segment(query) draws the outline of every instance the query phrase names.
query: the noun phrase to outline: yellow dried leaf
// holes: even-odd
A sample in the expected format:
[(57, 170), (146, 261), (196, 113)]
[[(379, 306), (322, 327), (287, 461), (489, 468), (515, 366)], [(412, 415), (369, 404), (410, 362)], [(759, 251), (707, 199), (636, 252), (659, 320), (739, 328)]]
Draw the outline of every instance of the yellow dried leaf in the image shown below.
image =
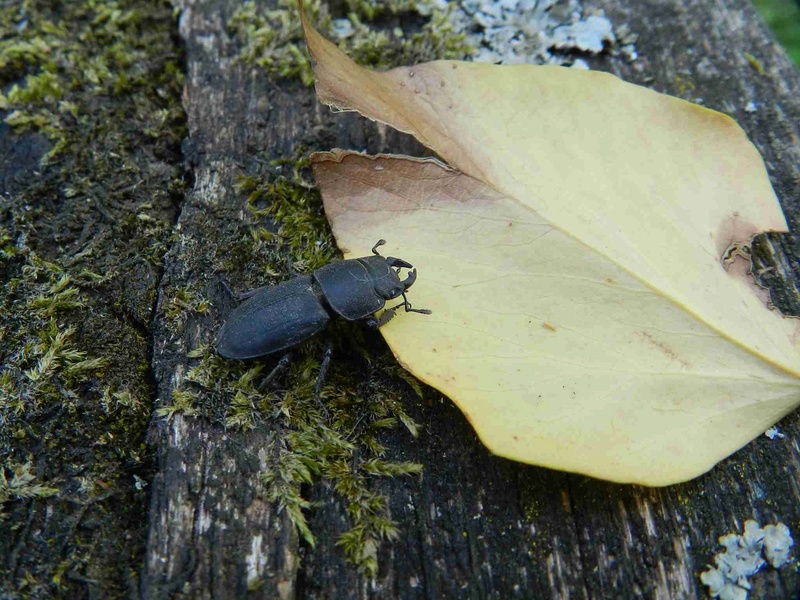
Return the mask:
[(389, 238), (391, 253), (415, 264), (421, 273), (412, 291), (414, 304), (435, 311), (431, 317), (397, 318), (381, 330), (402, 365), (455, 400), (490, 450), (508, 458), (622, 482), (664, 485), (696, 477), (753, 438), (800, 403), (799, 322), (767, 307), (765, 292), (754, 284), (745, 259), (721, 260), (729, 246), (745, 247), (758, 231), (786, 231), (786, 223), (758, 153), (731, 118), (601, 73), (553, 67), (504, 67), (444, 60), (378, 74), (359, 67), (305, 24), (321, 100), (339, 109), (351, 109), (416, 136), (458, 170), (406, 157), (367, 157), (339, 151), (315, 157), (315, 171), (336, 239), (346, 256), (366, 255), (378, 237)]

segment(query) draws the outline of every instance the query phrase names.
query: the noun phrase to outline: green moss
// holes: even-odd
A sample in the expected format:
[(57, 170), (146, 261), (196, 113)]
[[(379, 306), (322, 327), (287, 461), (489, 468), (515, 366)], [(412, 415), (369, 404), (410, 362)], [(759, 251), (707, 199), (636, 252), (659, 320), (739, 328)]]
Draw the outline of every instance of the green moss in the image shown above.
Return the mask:
[(449, 5), (445, 11), (424, 3), (416, 3), (415, 8), (427, 5), (428, 9), (422, 12), (426, 20), (420, 31), (409, 35), (405, 34), (403, 29), (396, 27), (389, 30), (377, 30), (369, 24), (368, 12), (362, 18), (358, 12), (351, 12), (348, 16), (355, 30), (355, 34), (339, 45), (351, 58), (362, 65), (381, 70), (403, 65), (412, 65), (440, 59), (463, 59), (471, 55), (475, 50), (466, 43), (464, 34), (455, 31), (451, 15), (456, 5)]
[(756, 57), (749, 53), (745, 52), (745, 57), (751, 66), (758, 74), (763, 76), (766, 75), (766, 71), (761, 63)]
[[(180, 143), (185, 131), (181, 99), (180, 51), (173, 44), (174, 13), (167, 1), (131, 0), (92, 0), (78, 1), (26, 0), (0, 11), (0, 105), (15, 133), (30, 139), (43, 135), (50, 150), (35, 170), (24, 171), (0, 211), (0, 427), (0, 464), (11, 470), (28, 463), (60, 494), (58, 503), (43, 496), (7, 502), (8, 519), (0, 527), (0, 555), (11, 551), (12, 540), (19, 546), (15, 561), (0, 565), (0, 588), (27, 597), (82, 597), (88, 593), (109, 598), (124, 596), (130, 575), (125, 564), (141, 562), (146, 531), (146, 495), (139, 491), (151, 470), (144, 443), (152, 396), (148, 363), (149, 341), (144, 324), (149, 322), (166, 233), (172, 226), (176, 202), (182, 195)], [(39, 541), (32, 543), (23, 524), (32, 518)], [(113, 507), (102, 500), (114, 496)]]
[(17, 415), (40, 410), (43, 404), (54, 401), (61, 402), (70, 407), (78, 396), (78, 388), (84, 384), (108, 363), (105, 359), (97, 357), (87, 358), (87, 352), (79, 348), (75, 341), (76, 327), (65, 324), (59, 317), (64, 313), (85, 307), (80, 290), (72, 284), (70, 277), (54, 264), (39, 260), (27, 246), (21, 245), (21, 255), (26, 258), (20, 277), (8, 281), (13, 293), (5, 296), (0, 311), (4, 326), (4, 359), (0, 379), (0, 414)]
[(676, 95), (683, 97), (691, 95), (695, 88), (694, 84), (691, 80), (684, 78), (680, 76), (676, 76), (673, 83)]
[[(277, 160), (272, 165), (282, 171), (291, 169), (290, 176), (279, 176), (267, 181), (250, 177), (241, 177), (236, 190), (246, 195), (246, 206), (256, 223), (250, 227), (250, 236), (259, 243), (271, 241), (272, 252), (279, 254), (287, 253), (291, 258), (291, 268), (300, 272), (311, 272), (340, 257), (322, 209), (322, 203), (318, 190), (302, 176), (301, 172), (309, 166), (308, 159)], [(277, 232), (274, 236), (263, 227), (268, 223), (277, 224)], [(279, 265), (273, 271), (282, 269)]]
[[(12, 275), (0, 293), (0, 318), (3, 334), (0, 344), (0, 419), (5, 424), (0, 437), (0, 462), (13, 464), (14, 456), (31, 457), (66, 490), (74, 489), (72, 474), (77, 468), (84, 480), (103, 481), (105, 490), (110, 486), (123, 497), (133, 493), (125, 487), (134, 480), (116, 482), (132, 469), (143, 466), (143, 436), (149, 414), (148, 405), (141, 400), (150, 396), (145, 380), (131, 380), (128, 368), (135, 355), (135, 349), (122, 347), (122, 340), (109, 339), (97, 305), (82, 287), (86, 282), (77, 273), (75, 281), (54, 263), (42, 260), (23, 241), (18, 241), (13, 259), (3, 261), (2, 268)], [(79, 539), (73, 539), (66, 563), (72, 570), (91, 559), (91, 552), (83, 553)], [(98, 493), (81, 484), (82, 496), (90, 498)], [(29, 582), (38, 595), (48, 586)], [(68, 520), (60, 521), (56, 518), (57, 525), (68, 527)], [(61, 494), (74, 501), (73, 491)], [(86, 446), (94, 449), (90, 455), (83, 453)], [(32, 560), (37, 561), (38, 552), (31, 552)], [(41, 493), (34, 498), (46, 498)], [(101, 341), (96, 347), (91, 342)]]
[[(12, 500), (31, 499), (37, 498), (41, 499), (57, 495), (58, 489), (46, 486), (36, 482), (36, 478), (33, 472), (32, 464), (29, 462), (22, 464), (11, 463), (0, 467), (0, 521), (4, 519), (3, 510), (3, 504)], [(10, 473), (10, 479), (6, 474)]]
[[(363, 65), (380, 69), (441, 59), (462, 59), (472, 54), (473, 50), (465, 41), (465, 36), (454, 29), (451, 13), (454, 6), (442, 11), (431, 0), (347, 0), (342, 17), (349, 21), (351, 31), (339, 42), (339, 46), (352, 58)], [(296, 0), (279, 0), (277, 10), (265, 10), (256, 2), (247, 2), (228, 20), (228, 31), (240, 46), (238, 58), (261, 67), (272, 78), (299, 78), (306, 87), (313, 85), (314, 80), (300, 24)], [(337, 35), (332, 16), (320, 0), (313, 0), (305, 4), (306, 12), (314, 26), (329, 39), (337, 40)], [(406, 34), (401, 26), (405, 22), (414, 23), (423, 19), (424, 24), (411, 34)]]
[(207, 314), (210, 308), (210, 304), (208, 300), (204, 298), (196, 291), (186, 289), (182, 289), (177, 291), (165, 308), (165, 314), (167, 326), (173, 334), (177, 335), (182, 331), (185, 324), (190, 315), (195, 314)]
[(193, 416), (198, 413), (194, 407), (196, 396), (193, 392), (186, 390), (173, 390), (172, 397), (173, 404), (162, 407), (156, 411), (156, 415), (167, 420), (171, 419), (176, 413), (181, 413), (187, 416)]

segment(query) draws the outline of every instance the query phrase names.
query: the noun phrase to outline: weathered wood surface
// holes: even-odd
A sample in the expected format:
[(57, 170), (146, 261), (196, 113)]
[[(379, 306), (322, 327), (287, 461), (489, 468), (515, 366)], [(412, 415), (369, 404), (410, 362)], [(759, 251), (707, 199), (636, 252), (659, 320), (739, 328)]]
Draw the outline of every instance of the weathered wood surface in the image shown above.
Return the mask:
[[(348, 563), (335, 541), (347, 527), (347, 512), (325, 482), (308, 488), (306, 497), (319, 504), (308, 515), (318, 546), (312, 550), (302, 543), (285, 513), (266, 500), (258, 477), (265, 470), (272, 433), (266, 421), (250, 433), (237, 433), (206, 421), (177, 414), (169, 420), (153, 417), (149, 440), (158, 453), (157, 472), (151, 484), (148, 544), (137, 595), (143, 598), (419, 598), (706, 598), (698, 576), (717, 550), (717, 536), (740, 530), (745, 519), (784, 523), (800, 535), (800, 413), (796, 412), (778, 424), (786, 439), (759, 438), (706, 475), (686, 484), (659, 489), (617, 485), (494, 458), (484, 449), (459, 411), (445, 399), (428, 405), (409, 395), (407, 409), (423, 429), (417, 440), (399, 431), (383, 435), (390, 457), (424, 464), (423, 477), (376, 480), (376, 486), (390, 498), (391, 515), (400, 527), (400, 539), (380, 546), (378, 577), (367, 581)], [(156, 406), (169, 404), (172, 391), (182, 385), (189, 362), (185, 352), (213, 340), (218, 314), (191, 315), (179, 337), (169, 330), (164, 314), (172, 298), (189, 284), (201, 286), (216, 308), (224, 304), (208, 243), (242, 234), (243, 197), (233, 189), (239, 175), (266, 170), (261, 152), (272, 158), (292, 156), (299, 144), (322, 151), (334, 147), (425, 154), (415, 142), (352, 115), (334, 115), (317, 103), (312, 91), (293, 83), (272, 83), (250, 66), (233, 60), (236, 52), (224, 25), (240, 3), (235, 0), (181, 0), (180, 35), (186, 44), (188, 77), (185, 96), (190, 135), (184, 146), (186, 166), (193, 171), (194, 185), (182, 204), (158, 291), (158, 308), (152, 329)], [(607, 55), (590, 59), (591, 66), (728, 113), (743, 126), (763, 155), (793, 231), (800, 225), (800, 74), (762, 27), (747, 0), (585, 0), (584, 8), (602, 8), (615, 26), (626, 24), (637, 36), (638, 59), (632, 63)], [(769, 276), (780, 305), (800, 315), (800, 278), (795, 271), (800, 245), (791, 235), (762, 241), (758, 260), (780, 267)], [(779, 571), (768, 569), (752, 579), (751, 598), (787, 598), (800, 596), (800, 578), (792, 565)], [(14, 513), (20, 531), (27, 532), (26, 515)], [(763, 74), (750, 65), (746, 53), (763, 64)], [(87, 582), (86, 596), (97, 594), (97, 582)], [(759, 107), (756, 113), (743, 110), (751, 100)], [(24, 548), (24, 536), (15, 538), (15, 548)]]
[[(181, 49), (175, 36), (173, 11), (166, 1), (130, 0), (119, 2), (0, 1), (0, 87), (3, 93), (0, 137), (0, 470), (0, 598), (119, 598), (136, 589), (147, 536), (146, 514), (154, 463), (145, 444), (153, 397), (150, 329), (164, 250), (183, 199), (181, 142), (185, 134), (181, 95)], [(56, 144), (60, 150), (45, 165), (42, 159)], [(9, 113), (18, 119), (13, 128), (4, 122)], [(18, 476), (27, 466), (33, 481)], [(84, 369), (71, 372), (69, 366), (82, 362)], [(19, 130), (32, 117), (35, 127)]]
[[(250, 581), (260, 578), (262, 585), (251, 597), (557, 597), (570, 598), (644, 597), (661, 598), (704, 597), (698, 576), (715, 553), (717, 536), (740, 529), (746, 518), (783, 522), (800, 531), (799, 448), (800, 423), (796, 413), (779, 424), (788, 437), (778, 442), (762, 437), (697, 481), (660, 490), (618, 485), (495, 459), (482, 447), (460, 413), (447, 401), (426, 407), (410, 399), (412, 416), (423, 425), (424, 434), (413, 442), (400, 435), (386, 441), (393, 454), (425, 465), (422, 479), (395, 479), (379, 484), (391, 501), (392, 517), (400, 524), (400, 539), (381, 548), (379, 575), (368, 582), (347, 565), (335, 542), (348, 516), (323, 483), (309, 490), (309, 498), (322, 504), (311, 513), (311, 526), (319, 541), (313, 553), (300, 545), (285, 516), (257, 496), (252, 483), (260, 467), (257, 458), (269, 431), (228, 438), (218, 427), (179, 417), (159, 429), (159, 473), (154, 485), (144, 595), (165, 585), (190, 597), (241, 597)], [(604, 10), (615, 25), (626, 24), (638, 37), (638, 59), (631, 64), (606, 56), (592, 61), (593, 67), (609, 70), (629, 80), (696, 101), (735, 116), (762, 151), (793, 230), (799, 224), (800, 104), (797, 97), (800, 74), (768, 36), (746, 1), (613, 1), (584, 3)], [(238, 210), (241, 200), (231, 191), (238, 173), (256, 168), (251, 159), (256, 148), (277, 157), (291, 153), (299, 141), (319, 150), (335, 146), (373, 151), (420, 152), (400, 135), (377, 136), (375, 126), (353, 116), (333, 115), (316, 103), (311, 90), (266, 82), (242, 63), (234, 63), (223, 24), (237, 3), (220, 0), (185, 0), (180, 32), (187, 45), (189, 78), (186, 95), (197, 181), (182, 210), (181, 235), (198, 242), (206, 229), (218, 226), (209, 215)], [(155, 354), (160, 399), (168, 396), (184, 366), (183, 352), (212, 335), (203, 322), (194, 329), (191, 339), (175, 344), (158, 335)], [(800, 579), (791, 568), (754, 577), (753, 597), (785, 598), (800, 593)], [(161, 298), (192, 274), (169, 260)], [(791, 240), (776, 238), (772, 244), (786, 269), (799, 247)], [(747, 61), (746, 52), (757, 58), (766, 70), (762, 75)], [(743, 110), (751, 100), (760, 108), (753, 114)], [(784, 305), (798, 306), (789, 293)]]

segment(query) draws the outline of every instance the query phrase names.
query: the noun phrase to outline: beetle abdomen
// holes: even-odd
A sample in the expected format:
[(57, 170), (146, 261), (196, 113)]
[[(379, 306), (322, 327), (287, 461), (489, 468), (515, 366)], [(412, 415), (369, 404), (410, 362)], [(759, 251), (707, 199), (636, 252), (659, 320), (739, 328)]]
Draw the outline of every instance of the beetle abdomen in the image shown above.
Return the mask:
[(314, 290), (312, 276), (305, 275), (261, 290), (233, 310), (220, 331), (217, 342), (217, 351), (221, 356), (231, 359), (242, 359), (253, 358), (287, 349), (309, 338), (324, 328), (330, 319), (330, 315), (320, 302)]

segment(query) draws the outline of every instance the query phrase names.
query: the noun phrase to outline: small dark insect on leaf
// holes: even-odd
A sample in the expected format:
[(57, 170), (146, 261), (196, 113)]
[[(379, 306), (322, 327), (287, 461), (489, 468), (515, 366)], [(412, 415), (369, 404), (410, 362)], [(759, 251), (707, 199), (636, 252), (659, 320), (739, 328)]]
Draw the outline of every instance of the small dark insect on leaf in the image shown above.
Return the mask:
[[(217, 338), (216, 349), (220, 356), (230, 359), (250, 359), (287, 350), (308, 339), (323, 330), (332, 318), (339, 317), (349, 321), (360, 321), (371, 327), (378, 328), (390, 321), (401, 307), (407, 312), (430, 314), (429, 310), (412, 308), (405, 294), (416, 280), (416, 269), (402, 259), (381, 256), (376, 249), (387, 242), (381, 238), (372, 249), (373, 256), (345, 260), (329, 264), (308, 275), (303, 275), (276, 285), (257, 288), (238, 296), (244, 302), (233, 310), (222, 327)], [(330, 361), (331, 347), (327, 345), (316, 387), (315, 398), (318, 402), (322, 382)], [(287, 354), (263, 381), (261, 388), (287, 367), (289, 359)], [(388, 309), (377, 318), (372, 315), (384, 308), (387, 301), (402, 296), (403, 302)], [(412, 270), (404, 280), (400, 280), (399, 274), (403, 268)]]

